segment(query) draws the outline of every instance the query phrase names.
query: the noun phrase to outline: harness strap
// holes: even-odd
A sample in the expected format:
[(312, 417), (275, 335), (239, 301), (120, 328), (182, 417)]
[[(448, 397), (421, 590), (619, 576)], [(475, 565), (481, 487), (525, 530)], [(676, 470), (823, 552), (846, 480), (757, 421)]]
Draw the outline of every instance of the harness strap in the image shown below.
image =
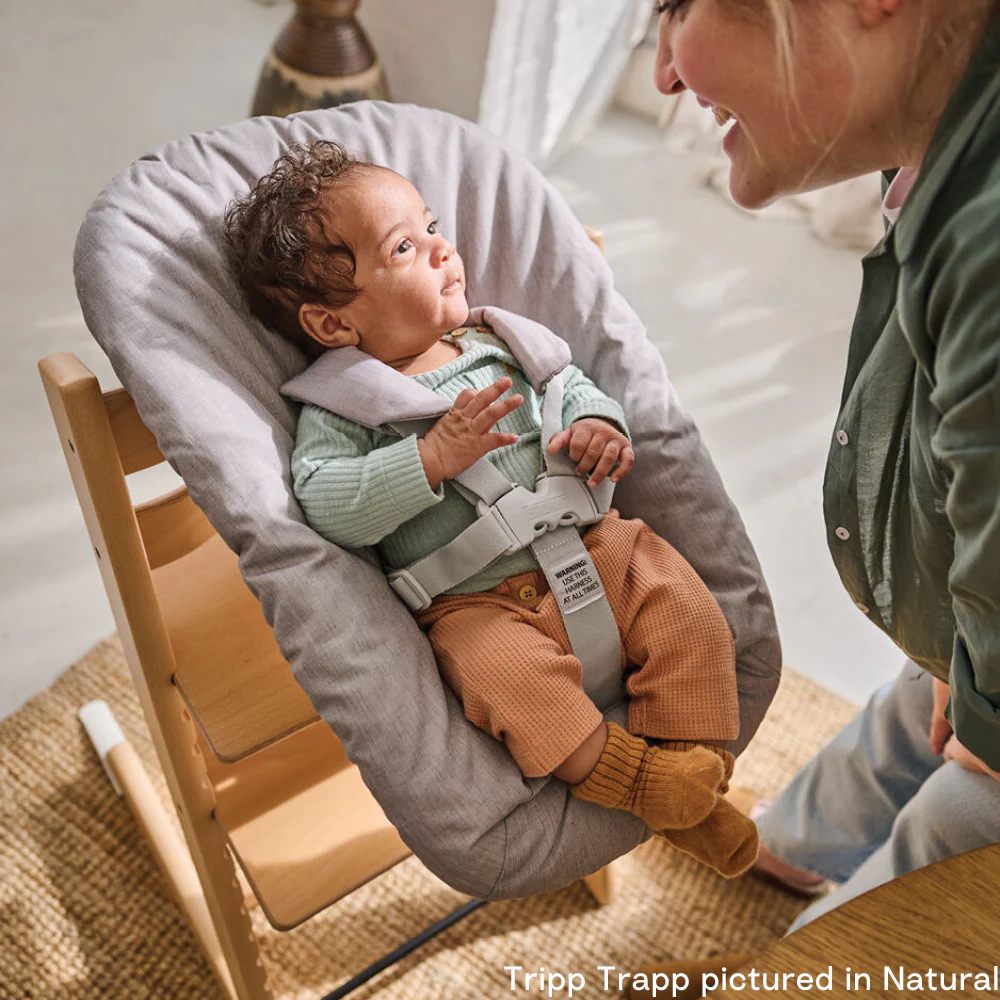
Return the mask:
[(541, 415), (542, 419), (541, 434), (541, 446), (543, 462), (548, 475), (564, 475), (575, 476), (576, 463), (571, 460), (566, 452), (561, 450), (550, 454), (547, 448), (552, 437), (562, 429), (562, 419), (563, 385), (561, 373), (557, 373), (546, 383), (542, 400)]
[[(538, 478), (535, 493), (512, 483), (485, 457), (451, 480), (456, 489), (475, 507), (481, 516), (448, 544), (401, 570), (389, 573), (389, 584), (412, 610), (423, 610), (438, 596), (485, 568), (497, 558), (530, 546), (555, 597), (574, 654), (582, 662), (584, 691), (600, 708), (607, 709), (622, 698), (621, 639), (599, 575), (575, 525), (595, 523), (610, 507), (613, 484), (608, 480), (592, 491), (575, 474), (575, 464), (565, 452), (547, 453), (548, 442), (562, 427), (563, 385), (559, 372), (548, 381), (543, 394), (541, 448), (546, 472)], [(425, 433), (435, 421), (428, 419), (388, 425), (397, 434)]]
[(582, 664), (582, 683), (587, 695), (603, 711), (620, 701), (622, 696), (622, 654), (619, 630), (595, 565), (575, 528), (569, 527), (547, 533), (530, 546), (555, 597), (572, 650)]
[(434, 597), (456, 586), (484, 568), (511, 548), (511, 536), (498, 518), (483, 515), (446, 545), (404, 569), (392, 571), (389, 575), (389, 583), (413, 611), (423, 610), (429, 607)]

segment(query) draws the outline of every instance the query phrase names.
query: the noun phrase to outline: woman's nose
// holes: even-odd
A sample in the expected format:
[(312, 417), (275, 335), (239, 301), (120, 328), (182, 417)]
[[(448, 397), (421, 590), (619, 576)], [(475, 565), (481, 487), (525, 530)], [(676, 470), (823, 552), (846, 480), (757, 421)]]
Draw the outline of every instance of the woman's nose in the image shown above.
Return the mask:
[(662, 17), (660, 23), (654, 77), (655, 85), (660, 92), (666, 95), (678, 95), (687, 89), (674, 67), (669, 35), (669, 21), (668, 17)]

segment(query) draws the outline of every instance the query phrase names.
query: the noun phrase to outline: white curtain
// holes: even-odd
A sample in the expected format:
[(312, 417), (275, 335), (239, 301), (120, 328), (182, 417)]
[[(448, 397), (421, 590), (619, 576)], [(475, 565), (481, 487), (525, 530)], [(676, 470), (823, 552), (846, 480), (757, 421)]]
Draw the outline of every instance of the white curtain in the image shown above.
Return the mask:
[(649, 18), (650, 0), (363, 0), (358, 16), (382, 61), (393, 100), (439, 108), (479, 122), (527, 156), (542, 167), (583, 135), (608, 103), (632, 51), (644, 33)]
[(491, 33), (479, 109), (479, 122), (540, 165), (545, 165), (580, 138), (589, 129), (610, 100), (631, 53), (644, 34), (649, 18), (649, 0), (497, 0)]

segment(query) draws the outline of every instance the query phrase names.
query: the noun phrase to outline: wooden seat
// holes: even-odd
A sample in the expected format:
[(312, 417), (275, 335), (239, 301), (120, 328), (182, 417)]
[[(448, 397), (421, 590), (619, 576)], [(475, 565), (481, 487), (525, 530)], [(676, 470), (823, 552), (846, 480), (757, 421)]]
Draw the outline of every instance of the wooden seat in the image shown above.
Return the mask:
[(213, 775), (217, 802), (215, 814), (252, 889), (272, 926), (288, 931), (409, 855), (409, 851), (362, 781), (358, 769), (350, 764), (328, 726), (318, 721), (297, 734), (274, 743), (250, 758), (250, 766), (223, 766)]

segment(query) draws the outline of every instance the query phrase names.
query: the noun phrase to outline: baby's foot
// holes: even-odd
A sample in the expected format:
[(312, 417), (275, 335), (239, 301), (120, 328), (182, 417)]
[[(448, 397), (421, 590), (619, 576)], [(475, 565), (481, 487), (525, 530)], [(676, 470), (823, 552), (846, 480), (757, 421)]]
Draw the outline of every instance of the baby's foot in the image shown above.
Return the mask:
[(759, 838), (756, 824), (734, 807), (724, 797), (719, 796), (716, 805), (702, 822), (688, 829), (658, 831), (671, 845), (688, 854), (726, 878), (737, 877), (755, 864), (759, 849)]
[(661, 747), (652, 746), (613, 723), (607, 723), (607, 743), (600, 759), (588, 778), (572, 787), (573, 793), (582, 799), (612, 808), (623, 809), (642, 819), (655, 830), (683, 829), (701, 823), (715, 807), (719, 789), (724, 784), (726, 771), (725, 751), (694, 744), (671, 744)]

